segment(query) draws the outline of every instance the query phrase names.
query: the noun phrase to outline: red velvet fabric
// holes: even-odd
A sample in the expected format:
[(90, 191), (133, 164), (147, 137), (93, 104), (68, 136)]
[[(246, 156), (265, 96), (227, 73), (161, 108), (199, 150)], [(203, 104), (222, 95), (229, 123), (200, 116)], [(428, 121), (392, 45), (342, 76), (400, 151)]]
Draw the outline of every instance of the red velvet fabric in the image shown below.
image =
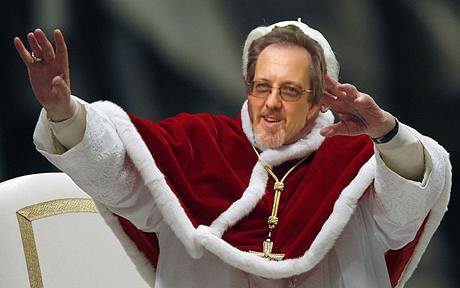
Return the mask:
[[(155, 161), (195, 227), (202, 224), (208, 225), (240, 197), (248, 185), (252, 170), (258, 158), (242, 130), (240, 117), (233, 119), (228, 116), (204, 114), (187, 114), (183, 113), (159, 122), (153, 122), (128, 114), (152, 154)], [(278, 212), (279, 222), (272, 236), (274, 244), (274, 253), (286, 253), (285, 260), (302, 256), (308, 249), (332, 211), (334, 203), (342, 191), (355, 177), (362, 166), (373, 154), (373, 144), (367, 136), (358, 136), (352, 137), (336, 136), (325, 140), (319, 149), (289, 175), (285, 182), (285, 188), (282, 193)], [(251, 213), (233, 226), (223, 236), (224, 240), (243, 251), (253, 250), (260, 251), (268, 232), (267, 219), (271, 212), (274, 194), (272, 188), (275, 180), (269, 178), (266, 194)], [(130, 222), (120, 218), (120, 223), (131, 238), (155, 265), (158, 257), (157, 244), (151, 246), (148, 241), (156, 241), (151, 234), (138, 231)], [(280, 178), (298, 161), (287, 161), (274, 169), (274, 173)], [(389, 263), (396, 265), (400, 262), (396, 260)]]

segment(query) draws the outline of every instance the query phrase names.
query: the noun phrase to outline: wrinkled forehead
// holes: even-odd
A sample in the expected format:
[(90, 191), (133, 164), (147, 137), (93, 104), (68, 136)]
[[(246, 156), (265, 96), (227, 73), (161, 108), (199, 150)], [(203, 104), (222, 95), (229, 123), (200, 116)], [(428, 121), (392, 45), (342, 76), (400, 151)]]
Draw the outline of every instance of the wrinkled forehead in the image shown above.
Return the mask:
[(274, 44), (276, 45), (271, 45), (263, 49), (259, 55), (257, 60), (254, 72), (254, 80), (258, 79), (262, 79), (270, 81), (281, 81), (281, 83), (289, 82), (303, 86), (302, 85), (310, 82), (311, 61), (311, 57), (308, 51), (302, 47), (292, 45)]
[(314, 29), (303, 23), (300, 20), (296, 21), (284, 21), (273, 24), (269, 26), (261, 26), (256, 28), (251, 31), (246, 39), (243, 50), (243, 77), (246, 78), (247, 74), (248, 55), (248, 51), (250, 46), (252, 42), (264, 36), (270, 32), (276, 27), (285, 27), (291, 25), (295, 26), (299, 28), (308, 36), (319, 43), (323, 49), (326, 62), (327, 74), (333, 78), (337, 80), (339, 73), (339, 65), (332, 49), (328, 42), (325, 38), (319, 31)]

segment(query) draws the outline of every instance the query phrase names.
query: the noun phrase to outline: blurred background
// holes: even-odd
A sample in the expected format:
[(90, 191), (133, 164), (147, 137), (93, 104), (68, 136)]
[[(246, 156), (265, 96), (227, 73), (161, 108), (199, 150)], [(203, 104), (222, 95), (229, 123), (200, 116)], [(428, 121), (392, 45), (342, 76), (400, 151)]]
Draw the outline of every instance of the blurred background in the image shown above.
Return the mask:
[(183, 112), (207, 112), (237, 115), (244, 98), (241, 70), (241, 55), (244, 38), (253, 28), (284, 20), (296, 20), (300, 16), (302, 21), (321, 31), (331, 44), (341, 65), (340, 81), (354, 83), (360, 90), (373, 96), (379, 104), (403, 122), (434, 138), (450, 152), (454, 174), (452, 195), (448, 213), (407, 287), (460, 287), (460, 248), (455, 245), (460, 242), (458, 223), (460, 216), (456, 184), (458, 179), (455, 168), (460, 166), (460, 122), (457, 117), (460, 113), (460, 1), (434, 0), (367, 1), (299, 0), (295, 1), (203, 0), (189, 1), (127, 0), (72, 1), (52, 0), (15, 0), (2, 3), (0, 23), (0, 54), (2, 58), (0, 67), (0, 181), (32, 173), (56, 171), (33, 147), (32, 134), (40, 109), (29, 86), (27, 72), (13, 46), (13, 36), (20, 36), (24, 42), (26, 34), (39, 26), (51, 37), (54, 28), (62, 29), (68, 45), (71, 71), (72, 93), (87, 101), (110, 100), (117, 103), (130, 112), (156, 121)]

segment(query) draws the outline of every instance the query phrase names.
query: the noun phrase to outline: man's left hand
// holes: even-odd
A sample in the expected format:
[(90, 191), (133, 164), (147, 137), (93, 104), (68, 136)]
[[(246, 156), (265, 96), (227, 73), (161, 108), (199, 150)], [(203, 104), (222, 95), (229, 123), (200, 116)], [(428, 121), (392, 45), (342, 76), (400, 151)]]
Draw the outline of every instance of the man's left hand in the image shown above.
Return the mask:
[(320, 130), (321, 135), (328, 137), (339, 135), (344, 135), (351, 136), (355, 135), (366, 134), (372, 138), (378, 138), (384, 136), (395, 127), (395, 118), (389, 113), (381, 109), (369, 95), (358, 91), (356, 87), (350, 84), (341, 84), (327, 75), (325, 79), (326, 81), (326, 90), (322, 98), (321, 109), (323, 113), (329, 108), (336, 113), (340, 120), (338, 123), (332, 124), (325, 127)]

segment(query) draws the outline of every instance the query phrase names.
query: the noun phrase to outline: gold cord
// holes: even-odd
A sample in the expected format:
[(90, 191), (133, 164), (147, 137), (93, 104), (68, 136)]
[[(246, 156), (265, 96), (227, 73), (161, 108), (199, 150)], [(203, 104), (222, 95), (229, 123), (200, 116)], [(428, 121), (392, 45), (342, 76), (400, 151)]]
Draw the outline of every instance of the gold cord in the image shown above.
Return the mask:
[[(306, 156), (299, 161), (292, 167), (287, 171), (280, 181), (273, 171), (271, 167), (267, 165), (264, 165), (264, 168), (267, 172), (275, 181), (274, 188), (273, 188), (275, 193), (274, 197), (274, 201), (271, 214), (268, 218), (268, 227), (269, 229), (268, 234), (268, 238), (264, 241), (263, 246), (263, 252), (248, 251), (249, 252), (268, 259), (271, 260), (281, 260), (284, 256), (284, 254), (280, 254), (270, 253), (273, 247), (273, 243), (271, 240), (271, 236), (272, 232), (278, 223), (278, 219), (277, 215), (278, 211), (281, 193), (284, 189), (284, 182), (288, 175), (297, 167), (310, 156)], [(252, 146), (257, 155), (260, 161), (260, 155), (256, 148)]]

